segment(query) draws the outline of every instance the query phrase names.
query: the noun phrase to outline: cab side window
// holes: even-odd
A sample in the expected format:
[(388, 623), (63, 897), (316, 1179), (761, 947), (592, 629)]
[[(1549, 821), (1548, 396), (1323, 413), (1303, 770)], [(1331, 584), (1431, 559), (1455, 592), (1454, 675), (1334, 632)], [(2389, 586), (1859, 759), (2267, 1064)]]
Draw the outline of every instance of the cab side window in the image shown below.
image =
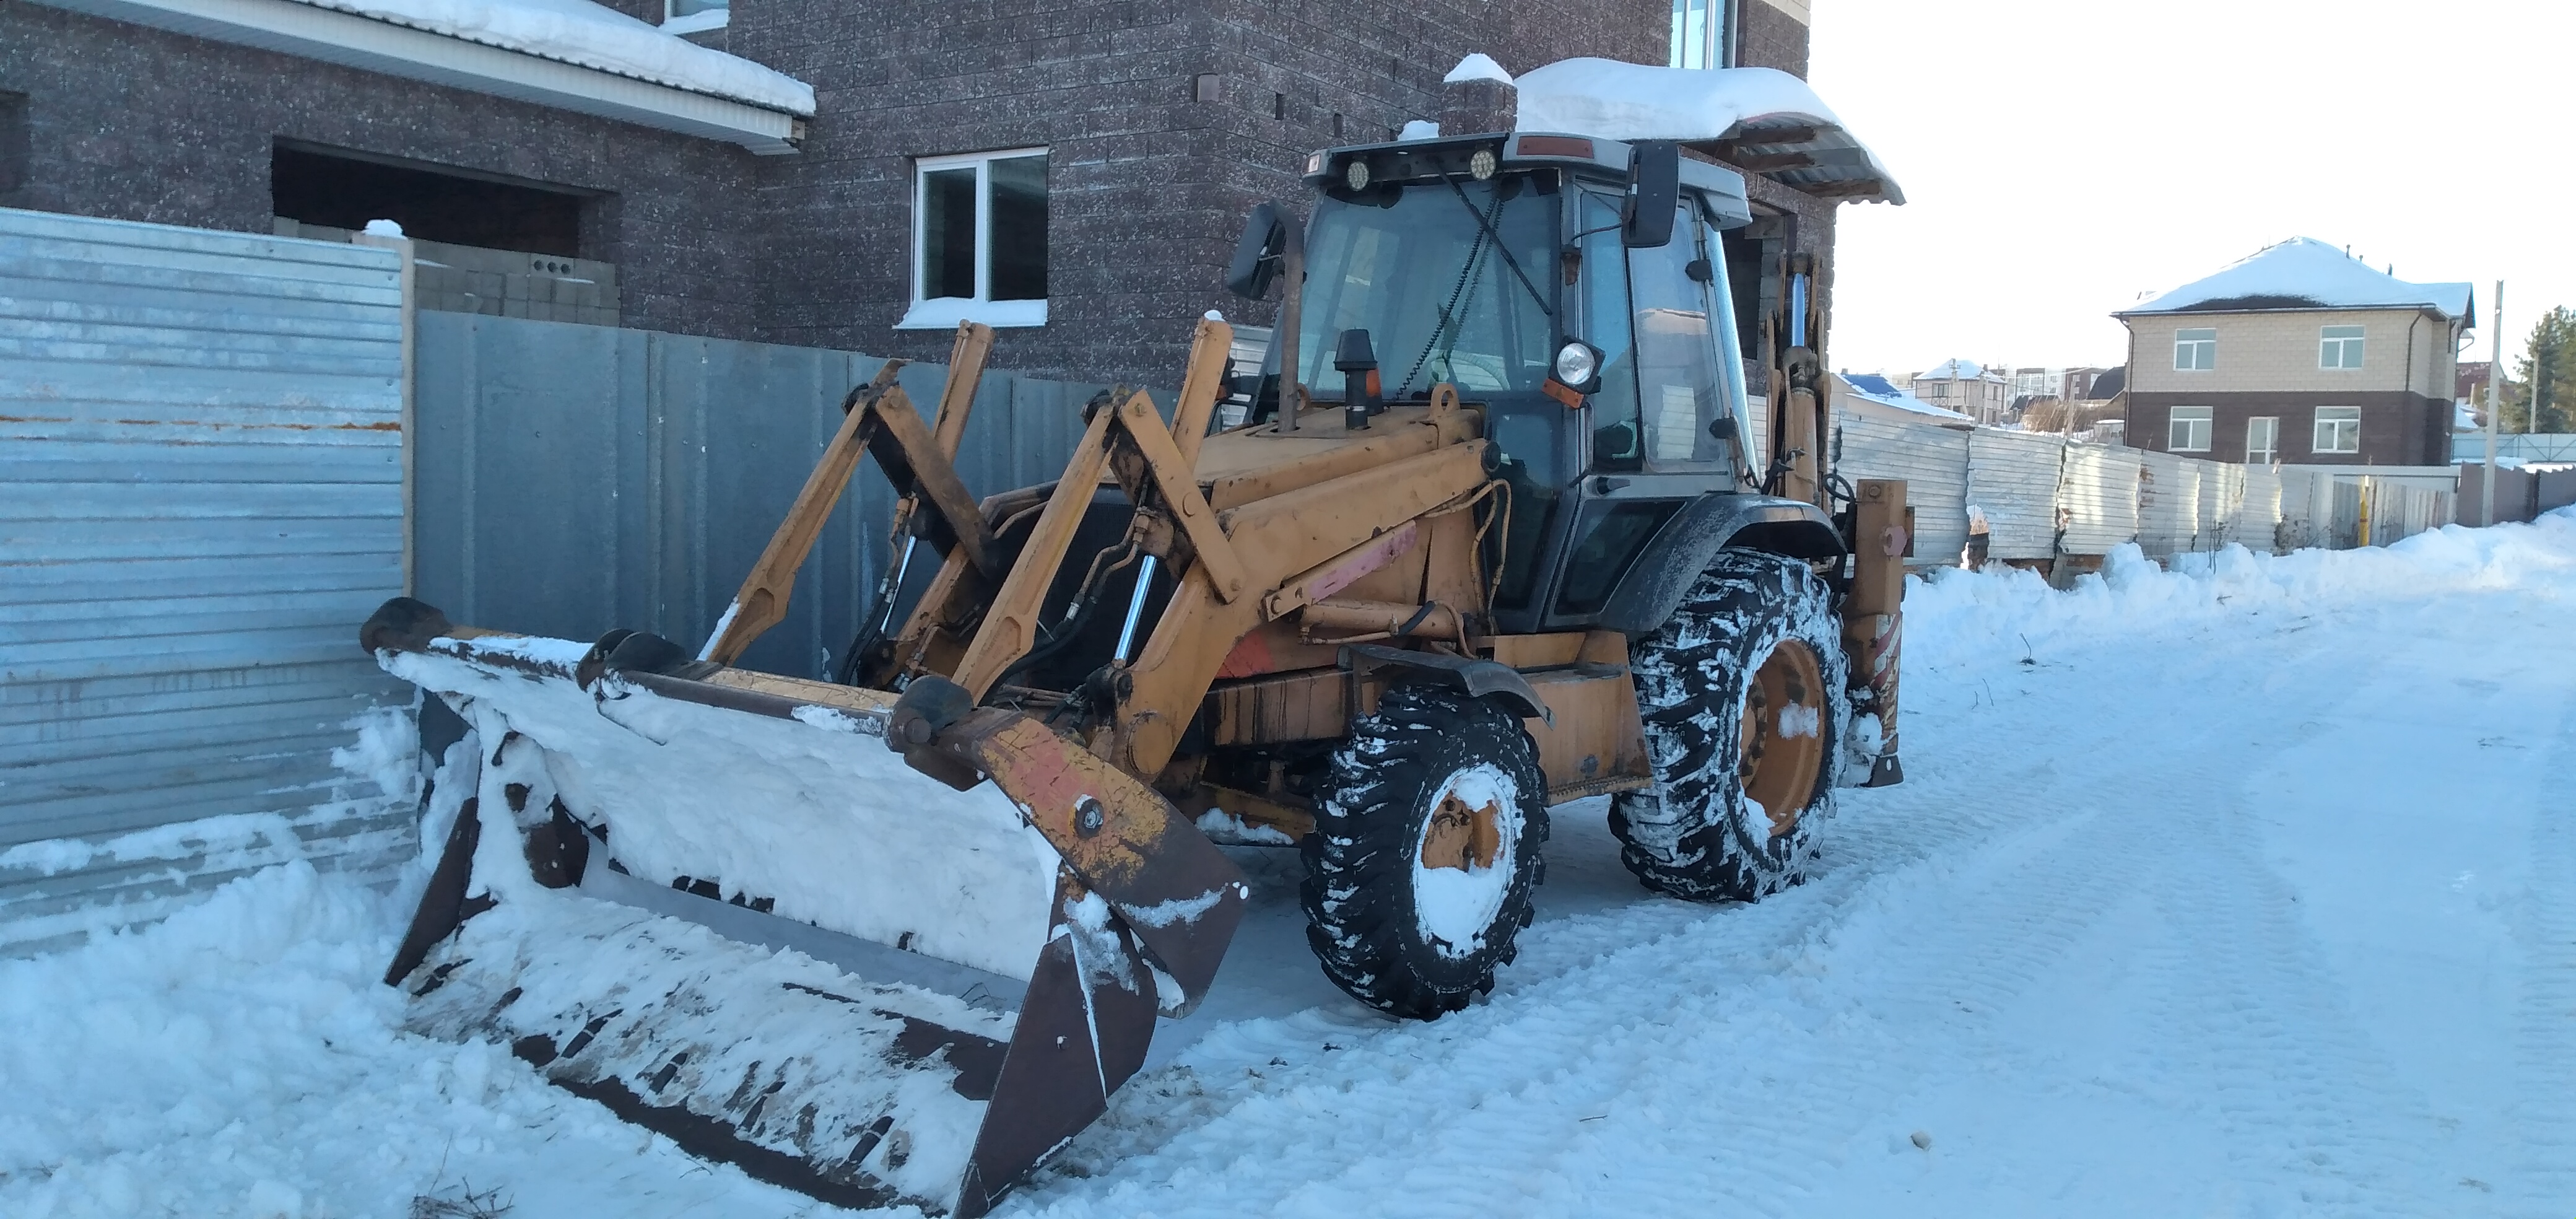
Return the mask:
[(1684, 196), (1670, 242), (1664, 247), (1627, 250), (1633, 303), (1636, 388), (1642, 426), (1642, 452), (1648, 467), (1690, 469), (1725, 463), (1732, 457), (1726, 444), (1711, 435), (1710, 422), (1730, 412), (1716, 336), (1711, 291), (1719, 276), (1693, 199)]

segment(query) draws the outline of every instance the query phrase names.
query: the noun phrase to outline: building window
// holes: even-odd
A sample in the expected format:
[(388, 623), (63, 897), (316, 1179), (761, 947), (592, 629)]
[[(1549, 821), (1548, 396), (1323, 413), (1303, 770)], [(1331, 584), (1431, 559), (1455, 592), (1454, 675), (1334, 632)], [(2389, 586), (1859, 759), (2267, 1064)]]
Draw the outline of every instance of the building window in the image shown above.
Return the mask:
[(1040, 326), (1047, 322), (1048, 216), (1045, 149), (1025, 149), (994, 153), (918, 159), (914, 221), (915, 274), (912, 304), (897, 328), (949, 329), (968, 319), (997, 327)]
[(2213, 424), (2211, 407), (2177, 406), (2170, 411), (2169, 450), (2176, 452), (2205, 452), (2209, 450)]
[(664, 18), (660, 28), (667, 33), (680, 34), (725, 27), (728, 20), (728, 0), (664, 0), (665, 7)]
[(1668, 63), (1670, 67), (1698, 69), (1732, 66), (1732, 46), (1727, 34), (1728, 16), (1741, 0), (1672, 0)]
[(2319, 362), (2320, 369), (2338, 369), (2359, 370), (2363, 364), (2365, 340), (2365, 327), (2357, 325), (2323, 326)]
[(2246, 437), (2246, 463), (2251, 464), (2271, 464), (2277, 459), (2278, 417), (2255, 417), (2249, 419)]
[(2359, 449), (2360, 408), (2355, 407), (2318, 407), (2315, 414), (2312, 450), (2317, 453), (2355, 454)]
[(2174, 367), (2177, 371), (2214, 370), (2217, 335), (2215, 328), (2177, 329), (2175, 346)]

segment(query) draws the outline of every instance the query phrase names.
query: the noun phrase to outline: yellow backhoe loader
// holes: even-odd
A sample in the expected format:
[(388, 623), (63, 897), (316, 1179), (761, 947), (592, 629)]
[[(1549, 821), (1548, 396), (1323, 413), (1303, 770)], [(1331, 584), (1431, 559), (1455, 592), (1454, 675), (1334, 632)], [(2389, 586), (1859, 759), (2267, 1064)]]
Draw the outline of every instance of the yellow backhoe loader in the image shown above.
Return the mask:
[[(1287, 287), (1262, 371), (1233, 376), (1229, 325), (1203, 320), (1168, 417), (1143, 391), (1099, 395), (1060, 479), (975, 500), (953, 462), (992, 332), (961, 326), (946, 388), (927, 420), (887, 371), (850, 392), (839, 432), (711, 638), (695, 646), (621, 629), (584, 644), (457, 625), (417, 600), (389, 601), (361, 631), (380, 663), (452, 705), (473, 729), (443, 766), (432, 818), (453, 817), (434, 876), (387, 980), (409, 992), (416, 1029), (503, 1041), (551, 1079), (712, 1158), (826, 1200), (978, 1215), (1092, 1119), (1143, 1061), (1157, 1015), (1186, 1012), (1213, 985), (1248, 892), (1223, 846), (1292, 846), (1303, 854), (1309, 941), (1326, 975), (1357, 999), (1399, 1017), (1435, 1019), (1488, 991), (1531, 913), (1551, 804), (1607, 794), (1626, 862), (1649, 888), (1695, 900), (1755, 900), (1800, 880), (1839, 783), (1895, 782), (1897, 609), (1905, 537), (1902, 483), (1845, 485), (1824, 467), (1812, 352), (1792, 351), (1768, 416), (1775, 460), (1758, 460), (1722, 234), (1751, 220), (1740, 177), (1664, 146), (1525, 132), (1330, 149), (1310, 157), (1311, 217), (1256, 208), (1227, 276), (1241, 296)], [(865, 455), (895, 486), (897, 549), (868, 626), (824, 681), (731, 666), (784, 611), (796, 571)]]

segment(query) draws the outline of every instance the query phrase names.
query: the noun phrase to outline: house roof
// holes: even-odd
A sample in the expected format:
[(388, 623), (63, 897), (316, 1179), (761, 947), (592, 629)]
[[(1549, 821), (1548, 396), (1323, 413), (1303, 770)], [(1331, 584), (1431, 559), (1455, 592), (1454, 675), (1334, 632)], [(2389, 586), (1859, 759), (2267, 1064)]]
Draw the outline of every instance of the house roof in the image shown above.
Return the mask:
[(2172, 290), (2115, 316), (2203, 312), (2244, 312), (2278, 310), (2412, 308), (2431, 309), (2451, 319), (2474, 320), (2473, 288), (2469, 283), (2411, 283), (2374, 268), (2331, 245), (2309, 238), (2294, 238), (2269, 247), (2210, 276)]
[(809, 85), (753, 61), (695, 44), (591, 0), (296, 0), (305, 3), (644, 80), (803, 116), (815, 114), (815, 94)]
[(1926, 372), (1917, 375), (1916, 380), (1974, 380), (1984, 376), (1987, 372), (1981, 365), (1960, 359), (1952, 359)]
[(1586, 134), (1617, 140), (1673, 140), (1716, 155), (1741, 168), (1815, 195), (1903, 204), (1903, 192), (1886, 168), (1801, 78), (1772, 68), (1690, 69), (1652, 66), (1579, 56), (1523, 72), (1517, 81), (1518, 130)]
[(1836, 374), (1854, 396), (1894, 409), (1947, 421), (1973, 422), (1968, 415), (1929, 404), (1896, 387), (1881, 374)]
[(696, 44), (588, 0), (35, 0), (52, 7), (227, 42), (734, 143), (762, 154), (794, 154), (815, 100), (810, 86), (757, 63)]
[(2106, 401), (2116, 397), (2125, 390), (2126, 365), (2105, 371), (2095, 378), (2092, 384), (2088, 401)]

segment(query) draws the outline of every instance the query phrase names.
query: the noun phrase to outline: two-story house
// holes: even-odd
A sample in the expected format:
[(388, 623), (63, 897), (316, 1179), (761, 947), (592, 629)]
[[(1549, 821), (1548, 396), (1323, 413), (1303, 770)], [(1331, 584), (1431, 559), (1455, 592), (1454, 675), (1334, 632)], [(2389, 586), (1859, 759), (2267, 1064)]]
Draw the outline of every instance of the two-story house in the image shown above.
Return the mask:
[(1993, 425), (2003, 423), (2014, 394), (2014, 385), (2002, 368), (1985, 366), (1955, 358), (1913, 377), (1908, 388), (1914, 396), (1936, 407), (1961, 414), (1980, 424)]
[(2222, 461), (2340, 465), (2421, 466), (2448, 464), (2457, 350), (2475, 315), (2471, 284), (2405, 282), (2322, 242), (2301, 238), (2272, 246), (2222, 271), (2116, 314), (2131, 331), (2125, 434), (2131, 445)]
[[(1320, 147), (1378, 142), (1442, 111), (1444, 74), (1474, 51), (1515, 72), (1582, 55), (1686, 69), (1807, 71), (1809, 0), (1524, 0), (1422, 7), (1361, 2), (1050, 0), (1014, 6), (899, 0), (29, 0), (0, 6), (0, 206), (293, 236), (333, 237), (382, 217), (439, 246), (422, 254), (426, 307), (939, 359), (961, 318), (1002, 326), (1000, 366), (1035, 375), (1159, 385), (1177, 381), (1193, 320), (1211, 307), (1257, 327), (1270, 311), (1223, 294), (1219, 275), (1248, 209), (1263, 199), (1300, 200), (1303, 156)], [(1851, 141), (1829, 121), (1754, 114), (1690, 151), (1745, 169), (1757, 224), (1729, 238), (1756, 395), (1792, 344), (1828, 314), (1836, 206), (1893, 194), (1893, 185), (1853, 179)]]

